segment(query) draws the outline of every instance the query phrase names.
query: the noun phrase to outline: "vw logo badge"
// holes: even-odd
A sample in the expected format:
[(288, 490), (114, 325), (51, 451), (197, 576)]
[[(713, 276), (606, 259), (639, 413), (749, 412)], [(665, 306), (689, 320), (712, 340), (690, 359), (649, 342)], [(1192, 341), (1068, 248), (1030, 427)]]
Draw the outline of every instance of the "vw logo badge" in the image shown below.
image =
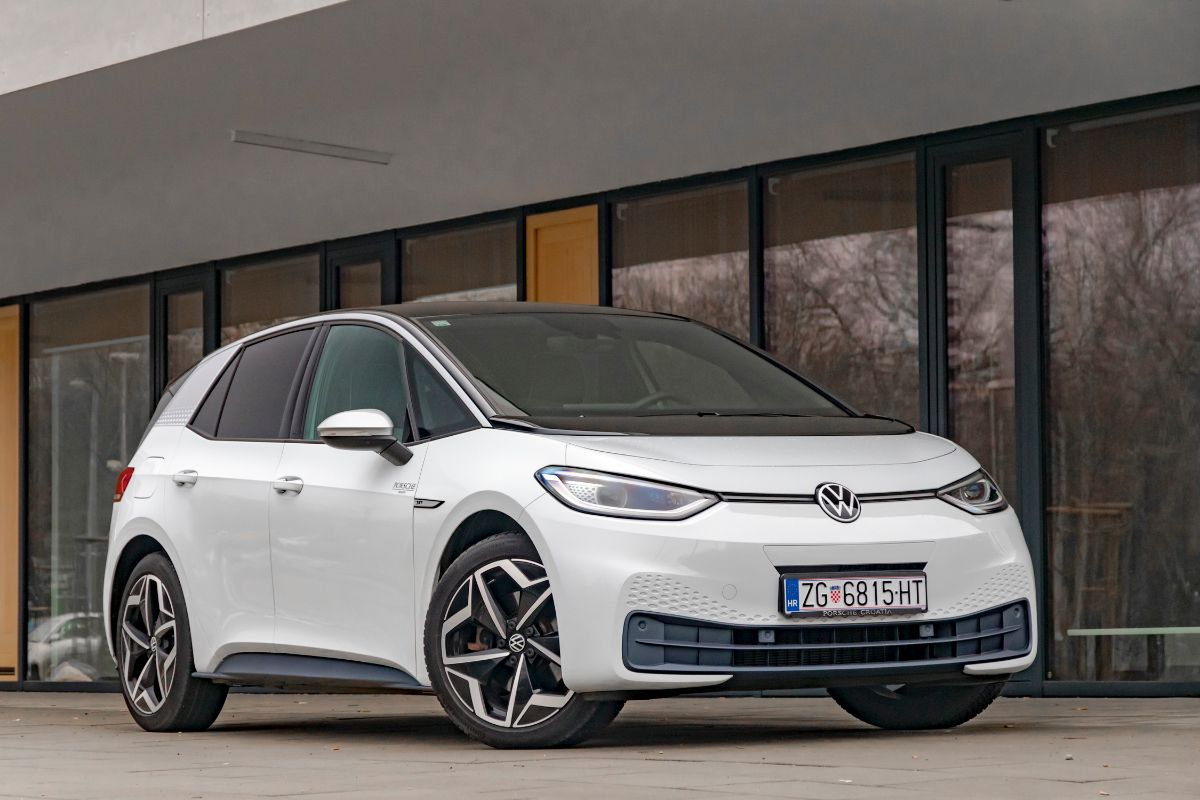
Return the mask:
[(859, 498), (849, 489), (839, 484), (833, 483), (823, 483), (816, 488), (816, 500), (821, 509), (831, 518), (839, 522), (848, 523), (855, 521), (860, 516), (861, 508)]
[(509, 650), (515, 654), (520, 653), (525, 649), (526, 643), (525, 637), (519, 633), (514, 633), (509, 639), (507, 643)]

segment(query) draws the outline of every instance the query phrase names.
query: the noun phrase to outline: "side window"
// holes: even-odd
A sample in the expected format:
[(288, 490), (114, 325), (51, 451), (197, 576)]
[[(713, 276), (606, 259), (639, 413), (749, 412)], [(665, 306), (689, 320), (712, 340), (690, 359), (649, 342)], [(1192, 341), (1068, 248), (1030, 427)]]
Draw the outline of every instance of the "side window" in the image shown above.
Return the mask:
[(312, 334), (312, 330), (301, 330), (272, 337), (246, 346), (240, 356), (232, 376), (217, 426), (216, 434), (218, 438), (269, 440), (287, 437), (285, 414), (299, 367)]
[(304, 439), (317, 440), (317, 427), (329, 416), (344, 411), (358, 409), (377, 409), (389, 415), (395, 427), (394, 435), (402, 441), (407, 440), (408, 402), (404, 371), (404, 345), (399, 339), (377, 328), (355, 325), (337, 325), (331, 328), (324, 344), (313, 381), (305, 414)]
[(412, 387), (414, 406), (417, 418), (417, 439), (423, 439), (477, 427), (477, 422), (424, 359), (409, 350), (409, 375)]
[(232, 379), (236, 363), (230, 363), (222, 372), (214, 385), (204, 399), (200, 407), (192, 419), (191, 427), (201, 433), (211, 437), (215, 437), (221, 410)]

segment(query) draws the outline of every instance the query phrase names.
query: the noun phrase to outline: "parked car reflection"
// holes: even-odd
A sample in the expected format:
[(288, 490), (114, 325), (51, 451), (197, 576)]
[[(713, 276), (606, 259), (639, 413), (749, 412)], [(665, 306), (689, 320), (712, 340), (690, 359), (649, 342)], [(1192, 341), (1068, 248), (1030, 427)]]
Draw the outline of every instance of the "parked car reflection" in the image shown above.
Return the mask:
[(67, 613), (45, 619), (31, 630), (28, 637), (28, 679), (32, 681), (95, 681), (102, 677), (95, 666), (106, 649), (103, 616), (98, 613)]

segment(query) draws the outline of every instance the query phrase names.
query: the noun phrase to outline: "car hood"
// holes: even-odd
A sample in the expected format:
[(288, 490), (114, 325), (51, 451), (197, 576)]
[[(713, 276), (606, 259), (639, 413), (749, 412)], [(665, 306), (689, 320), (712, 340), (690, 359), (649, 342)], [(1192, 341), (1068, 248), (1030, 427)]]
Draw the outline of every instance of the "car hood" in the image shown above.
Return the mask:
[(821, 482), (839, 482), (860, 493), (918, 491), (939, 488), (971, 473), (979, 466), (970, 455), (950, 441), (923, 432), (900, 435), (862, 436), (701, 437), (613, 436), (565, 436), (567, 465), (635, 475), (724, 493), (811, 494)]

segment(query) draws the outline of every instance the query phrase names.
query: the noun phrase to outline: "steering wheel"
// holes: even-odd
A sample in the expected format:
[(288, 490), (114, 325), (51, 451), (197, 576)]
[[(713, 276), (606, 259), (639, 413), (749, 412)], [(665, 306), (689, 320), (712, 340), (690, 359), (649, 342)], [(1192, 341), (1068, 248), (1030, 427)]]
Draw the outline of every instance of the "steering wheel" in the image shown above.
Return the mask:
[(682, 404), (687, 401), (672, 392), (658, 390), (640, 399), (633, 404), (636, 409), (644, 409), (648, 408), (656, 403), (668, 400), (672, 400)]

